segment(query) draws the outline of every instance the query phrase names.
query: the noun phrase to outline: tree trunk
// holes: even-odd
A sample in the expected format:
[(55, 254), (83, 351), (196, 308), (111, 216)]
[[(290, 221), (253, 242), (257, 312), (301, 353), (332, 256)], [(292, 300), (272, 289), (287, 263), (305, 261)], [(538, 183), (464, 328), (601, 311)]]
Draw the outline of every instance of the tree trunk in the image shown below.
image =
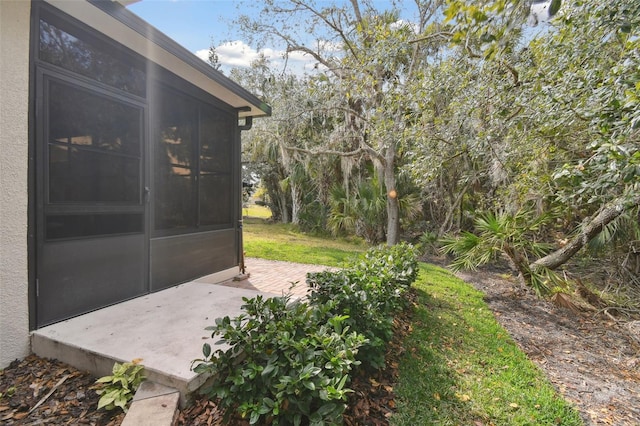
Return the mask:
[(453, 218), (454, 214), (458, 211), (461, 204), (464, 196), (470, 187), (472, 182), (467, 182), (463, 189), (457, 194), (451, 206), (447, 209), (447, 213), (445, 218), (438, 231), (438, 236), (441, 237), (451, 229), (453, 225)]
[(289, 216), (288, 209), (286, 201), (286, 195), (284, 191), (279, 191), (278, 193), (278, 197), (279, 205), (281, 212), (281, 222), (284, 223), (289, 223)]
[(637, 195), (626, 203), (620, 200), (607, 206), (596, 215), (582, 230), (578, 235), (571, 240), (568, 244), (531, 264), (530, 268), (534, 271), (540, 268), (555, 269), (564, 264), (592, 239), (598, 235), (606, 225), (610, 223), (623, 213), (627, 209), (640, 205), (640, 195)]
[(395, 163), (395, 145), (388, 148), (385, 157), (383, 168), (385, 188), (387, 192), (387, 201), (386, 205), (387, 215), (387, 231), (386, 244), (389, 246), (393, 246), (399, 242), (400, 227), (400, 217), (396, 186), (396, 179), (394, 167)]
[(519, 278), (523, 281), (523, 283), (531, 288), (531, 270), (526, 257), (520, 252), (511, 245), (511, 244), (506, 243), (503, 249), (508, 258), (512, 262), (512, 266), (516, 269), (519, 274)]
[(291, 223), (297, 225), (299, 224), (299, 213), (302, 207), (302, 199), (301, 192), (299, 189), (297, 184), (291, 182), (291, 186), (292, 208)]

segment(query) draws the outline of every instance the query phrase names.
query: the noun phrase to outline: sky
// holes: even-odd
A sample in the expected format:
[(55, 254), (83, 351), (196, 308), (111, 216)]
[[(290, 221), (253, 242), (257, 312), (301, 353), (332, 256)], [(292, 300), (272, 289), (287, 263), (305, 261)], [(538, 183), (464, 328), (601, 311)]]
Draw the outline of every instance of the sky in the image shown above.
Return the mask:
[(128, 6), (127, 8), (192, 52), (206, 60), (209, 48), (214, 41), (217, 47), (223, 40), (240, 40), (240, 35), (234, 31), (233, 20), (240, 16), (241, 12), (237, 8), (237, 2), (226, 0), (142, 0)]
[[(234, 22), (240, 15), (255, 13), (253, 8), (241, 9), (239, 2), (230, 0), (142, 0), (127, 6), (130, 10), (207, 62), (210, 45), (214, 44), (222, 66), (221, 70), (226, 73), (232, 67), (248, 67), (252, 60), (256, 59), (259, 53), (244, 41)], [(289, 71), (302, 74), (306, 70), (313, 69), (315, 62), (310, 57), (298, 53), (290, 55), (287, 64)], [(261, 53), (271, 60), (272, 66), (277, 67), (284, 65), (282, 46), (268, 46)], [(538, 15), (536, 19), (542, 21), (547, 12), (548, 1), (540, 5), (541, 0), (536, 0), (532, 7), (532, 13)], [(392, 0), (372, 0), (378, 10), (390, 9)], [(411, 20), (412, 10), (406, 9), (401, 14), (403, 19)], [(400, 2), (415, 7), (412, 1)], [(330, 5), (330, 0), (319, 0), (318, 4), (324, 1)], [(348, 0), (335, 0), (339, 3)]]
[[(142, 0), (128, 6), (128, 9), (173, 39), (204, 60), (208, 60), (209, 47), (213, 44), (222, 64), (222, 71), (227, 72), (230, 66), (249, 66), (252, 60), (258, 58), (258, 52), (244, 41), (241, 34), (237, 31), (234, 22), (240, 15), (254, 12), (252, 8), (241, 10), (237, 2), (229, 0)], [(305, 69), (312, 69), (315, 63), (310, 57), (303, 57), (299, 54), (290, 56), (287, 66), (290, 70), (301, 72)], [(281, 46), (266, 47), (262, 52), (267, 57), (272, 60), (272, 64), (276, 66), (284, 64), (282, 57), (284, 53)], [(374, 4), (381, 9), (391, 4), (391, 0), (374, 0)]]

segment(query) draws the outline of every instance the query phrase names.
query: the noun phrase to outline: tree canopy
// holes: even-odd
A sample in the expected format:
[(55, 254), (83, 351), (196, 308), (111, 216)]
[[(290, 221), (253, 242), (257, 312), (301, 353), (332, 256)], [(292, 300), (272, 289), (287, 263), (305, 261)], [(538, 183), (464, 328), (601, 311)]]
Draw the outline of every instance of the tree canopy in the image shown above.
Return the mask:
[[(255, 126), (245, 147), (246, 159), (257, 166), (275, 215), (309, 230), (357, 234), (372, 242), (385, 241), (389, 244), (422, 236), (424, 241), (473, 231), (481, 218), (510, 216), (531, 232), (528, 236), (548, 248), (546, 252), (521, 250), (522, 261), (530, 270), (554, 269), (566, 262), (590, 242), (609, 246), (609, 260), (619, 262), (639, 238), (638, 209), (640, 202), (640, 5), (634, 0), (563, 2), (556, 0), (545, 3), (541, 15), (532, 16), (531, 3), (513, 0), (393, 2), (389, 10), (380, 10), (370, 1), (319, 2), (296, 0), (275, 0), (245, 5), (262, 9), (255, 20), (243, 16), (238, 23), (255, 46), (282, 42), (289, 54), (305, 54), (314, 59), (316, 66), (305, 74), (275, 73), (264, 57), (249, 70), (235, 70), (231, 75), (259, 93), (274, 107), (274, 117)], [(410, 5), (415, 14), (408, 19), (405, 15)]]

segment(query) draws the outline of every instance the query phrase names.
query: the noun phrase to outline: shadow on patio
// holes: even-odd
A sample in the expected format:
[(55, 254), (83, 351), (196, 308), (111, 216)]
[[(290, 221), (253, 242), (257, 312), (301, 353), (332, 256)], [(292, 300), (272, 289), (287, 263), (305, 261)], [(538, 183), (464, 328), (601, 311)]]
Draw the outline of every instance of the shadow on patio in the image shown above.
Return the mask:
[(206, 276), (196, 280), (108, 307), (36, 330), (32, 334), (32, 351), (42, 357), (57, 359), (99, 377), (110, 374), (114, 362), (123, 362), (141, 358), (148, 380), (180, 390), (181, 404), (185, 403), (189, 394), (197, 389), (207, 378), (190, 371), (191, 361), (202, 356), (202, 344), (208, 340), (214, 350), (223, 347), (214, 343), (205, 327), (213, 325), (216, 318), (227, 316), (233, 317), (241, 313), (242, 298), (263, 294), (272, 296), (287, 293), (294, 282), (299, 283), (290, 292), (295, 296), (304, 296), (307, 290), (305, 282), (307, 272), (321, 271), (328, 267), (250, 258), (246, 260), (246, 271), (251, 277), (240, 281), (213, 282), (212, 276)]

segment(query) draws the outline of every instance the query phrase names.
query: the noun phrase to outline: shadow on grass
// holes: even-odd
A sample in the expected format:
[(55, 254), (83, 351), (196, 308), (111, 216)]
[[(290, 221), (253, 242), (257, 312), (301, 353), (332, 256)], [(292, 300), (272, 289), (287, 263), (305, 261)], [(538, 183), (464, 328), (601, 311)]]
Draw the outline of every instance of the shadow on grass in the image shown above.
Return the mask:
[(395, 390), (399, 397), (397, 413), (392, 417), (391, 425), (438, 425), (485, 424), (486, 419), (478, 413), (474, 413), (471, 406), (467, 403), (469, 396), (456, 391), (459, 387), (456, 380), (457, 373), (445, 354), (450, 351), (455, 351), (460, 344), (451, 333), (455, 326), (455, 316), (438, 315), (443, 311), (455, 313), (456, 307), (445, 301), (433, 298), (423, 290), (416, 289), (418, 298), (413, 320), (413, 330), (406, 340), (405, 351), (400, 368), (400, 387)]
[(519, 349), (504, 328), (499, 325), (483, 298), (483, 294), (444, 269), (432, 265), (420, 264), (421, 273), (414, 287), (417, 297), (413, 320), (413, 331), (405, 340), (405, 353), (400, 362), (400, 375), (396, 393), (398, 397), (398, 409), (390, 421), (395, 425), (514, 425), (549, 426), (558, 424), (575, 426), (583, 424), (578, 413), (558, 394), (542, 372)]

